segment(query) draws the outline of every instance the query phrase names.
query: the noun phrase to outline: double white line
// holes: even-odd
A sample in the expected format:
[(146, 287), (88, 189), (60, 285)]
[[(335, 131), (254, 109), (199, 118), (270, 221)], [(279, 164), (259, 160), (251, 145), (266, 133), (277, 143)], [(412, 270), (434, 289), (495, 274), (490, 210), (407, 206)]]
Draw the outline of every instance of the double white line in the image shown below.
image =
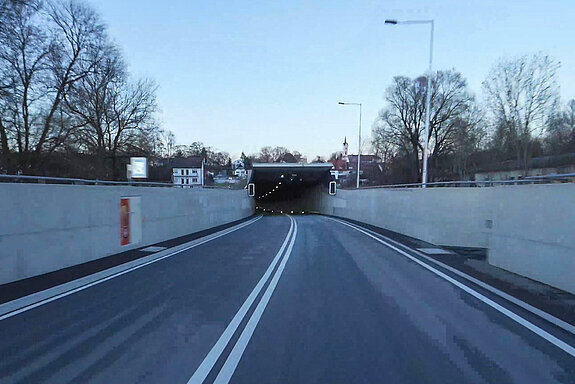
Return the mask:
[(292, 251), (297, 234), (297, 222), (289, 215), (291, 223), (290, 228), (281, 247), (263, 276), (243, 304), (223, 333), (188, 382), (188, 384), (202, 384), (221, 356), (257, 298), (270, 278), (277, 264), (280, 263), (269, 284), (229, 355), (213, 383), (222, 384), (229, 382), (239, 362), (276, 287)]

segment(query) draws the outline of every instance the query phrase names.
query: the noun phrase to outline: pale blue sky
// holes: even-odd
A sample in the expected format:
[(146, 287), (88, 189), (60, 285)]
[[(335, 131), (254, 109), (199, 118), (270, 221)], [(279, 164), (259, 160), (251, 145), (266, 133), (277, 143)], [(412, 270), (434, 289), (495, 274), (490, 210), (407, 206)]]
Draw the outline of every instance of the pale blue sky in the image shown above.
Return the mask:
[(316, 155), (326, 156), (340, 149), (343, 136), (349, 136), (351, 153), (357, 151), (357, 108), (337, 106), (339, 100), (363, 103), (363, 132), (368, 135), (379, 110), (384, 104), (382, 96), (394, 75), (417, 76), (426, 70), (428, 54), (429, 27), (425, 25), (383, 26), (384, 19), (435, 19), (434, 69), (456, 68), (467, 78), (470, 87), (481, 100), (481, 84), (493, 63), (501, 56), (512, 56), (542, 51), (562, 62), (559, 78), (563, 101), (575, 97), (574, 0), (447, 0), (267, 1), (91, 0), (109, 27), (110, 35), (122, 47), (133, 75), (153, 78), (159, 85), (158, 99), (162, 126), (174, 132), (180, 145), (198, 141), (228, 152), (235, 158), (243, 151), (255, 154), (263, 145), (280, 146), (301, 151), (310, 159)]

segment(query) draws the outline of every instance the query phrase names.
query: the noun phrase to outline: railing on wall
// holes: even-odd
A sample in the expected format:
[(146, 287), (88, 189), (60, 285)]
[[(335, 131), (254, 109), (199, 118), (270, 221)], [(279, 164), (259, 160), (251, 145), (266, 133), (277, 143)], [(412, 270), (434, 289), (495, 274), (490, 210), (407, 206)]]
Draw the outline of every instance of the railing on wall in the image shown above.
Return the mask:
[(61, 184), (84, 185), (109, 185), (132, 186), (157, 187), (176, 187), (172, 183), (129, 181), (120, 181), (98, 180), (74, 178), (64, 178), (40, 176), (13, 175), (0, 174), (0, 182), (34, 183), (45, 184)]
[[(514, 185), (537, 184), (564, 183), (570, 183), (575, 182), (575, 173), (570, 173), (568, 174), (563, 174), (547, 175), (526, 177), (522, 179), (512, 180), (495, 180), (473, 181), (453, 181), (429, 182), (425, 185), (429, 188), (444, 187), (489, 187), (501, 185)], [(397, 184), (387, 185), (369, 186), (361, 187), (361, 189), (390, 188), (422, 188), (423, 184), (421, 183), (409, 183), (405, 184)]]
[(218, 186), (184, 185), (161, 182), (133, 181), (116, 181), (92, 179), (70, 178), (51, 177), (41, 176), (17, 175), (0, 174), (0, 183), (4, 182), (11, 183), (26, 183), (49, 184), (89, 185), (102, 185), (113, 186), (111, 185), (126, 186), (155, 187), (179, 188), (190, 189), (194, 188), (213, 189), (223, 189), (227, 190), (231, 188)]

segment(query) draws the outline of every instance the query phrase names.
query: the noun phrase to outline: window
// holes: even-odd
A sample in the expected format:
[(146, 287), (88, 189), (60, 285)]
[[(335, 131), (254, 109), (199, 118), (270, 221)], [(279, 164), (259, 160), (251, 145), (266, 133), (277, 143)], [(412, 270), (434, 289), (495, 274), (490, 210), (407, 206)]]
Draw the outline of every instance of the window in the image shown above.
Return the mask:
[(194, 178), (192, 179), (194, 183), (197, 183), (198, 182), (198, 178)]
[(189, 169), (186, 169), (186, 175), (189, 175)]
[(185, 170), (181, 169), (181, 175), (184, 175), (184, 171)]
[(184, 184), (184, 180), (182, 177), (181, 182), (181, 184)]
[(186, 178), (186, 184), (189, 184), (189, 179)]

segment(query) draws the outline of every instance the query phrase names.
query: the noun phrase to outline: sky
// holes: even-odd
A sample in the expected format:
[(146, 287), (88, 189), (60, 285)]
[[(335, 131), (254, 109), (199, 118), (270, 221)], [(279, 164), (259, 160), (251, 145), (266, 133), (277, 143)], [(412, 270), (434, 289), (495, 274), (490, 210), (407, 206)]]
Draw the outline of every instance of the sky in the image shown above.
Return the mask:
[(243, 152), (247, 154), (257, 153), (262, 146), (281, 146), (300, 151), (310, 160), (319, 155), (327, 157), (340, 149), (344, 136), (348, 137), (350, 153), (357, 153), (359, 112), (357, 107), (337, 105), (339, 101), (363, 103), (362, 137), (368, 137), (379, 110), (384, 107), (383, 94), (395, 75), (415, 77), (426, 72), (429, 54), (429, 25), (384, 25), (384, 19), (410, 20), (435, 19), (433, 69), (454, 69), (462, 73), (479, 101), (484, 100), (480, 85), (499, 58), (542, 52), (561, 62), (559, 77), (562, 101), (575, 98), (575, 52), (573, 40), (575, 33), (575, 0), (379, 0), (328, 1), (188, 0), (88, 0), (99, 12), (107, 26), (111, 37), (122, 49), (134, 77), (152, 78), (158, 85), (159, 119), (163, 128), (175, 133), (178, 144), (189, 144), (196, 141), (229, 153), (234, 160)]

